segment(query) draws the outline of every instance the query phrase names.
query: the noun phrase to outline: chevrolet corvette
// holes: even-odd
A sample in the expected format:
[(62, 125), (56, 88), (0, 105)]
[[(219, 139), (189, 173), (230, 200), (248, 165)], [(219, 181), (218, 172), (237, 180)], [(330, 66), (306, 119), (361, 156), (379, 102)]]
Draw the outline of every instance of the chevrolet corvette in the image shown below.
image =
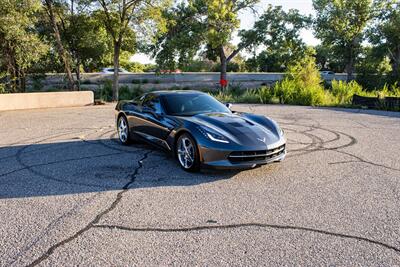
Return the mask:
[(116, 108), (116, 122), (119, 141), (125, 145), (142, 140), (164, 149), (174, 155), (183, 169), (190, 172), (199, 171), (201, 167), (224, 169), (246, 169), (269, 163), (282, 161), (286, 155), (286, 141), (283, 131), (274, 120), (264, 116), (247, 113), (235, 112), (231, 111), (230, 104), (225, 105), (206, 93), (195, 91), (181, 91), (159, 91), (147, 93), (132, 101), (118, 101)]

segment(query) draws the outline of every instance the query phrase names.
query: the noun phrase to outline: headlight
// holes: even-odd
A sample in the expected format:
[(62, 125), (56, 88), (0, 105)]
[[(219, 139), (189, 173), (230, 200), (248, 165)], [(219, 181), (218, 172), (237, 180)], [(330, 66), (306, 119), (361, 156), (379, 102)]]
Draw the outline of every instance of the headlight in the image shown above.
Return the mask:
[(201, 126), (203, 127), (198, 126), (200, 127), (197, 127), (200, 132), (207, 138), (212, 141), (223, 143), (229, 143), (229, 140), (225, 137), (222, 135), (217, 133), (211, 129), (207, 127)]

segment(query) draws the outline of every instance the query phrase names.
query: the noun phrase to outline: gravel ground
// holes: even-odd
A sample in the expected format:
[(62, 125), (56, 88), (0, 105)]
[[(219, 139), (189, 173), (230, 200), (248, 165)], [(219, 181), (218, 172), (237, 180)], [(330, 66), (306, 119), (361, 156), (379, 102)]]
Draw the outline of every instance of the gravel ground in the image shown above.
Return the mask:
[(233, 109), (267, 115), (277, 120), (285, 131), (288, 141), (288, 156), (284, 162), (241, 172), (213, 171), (207, 170), (197, 174), (186, 174), (170, 156), (145, 144), (124, 147), (118, 144), (114, 127), (113, 105), (89, 107), (0, 112), (0, 266), (144, 266), (173, 265), (234, 266), (245, 265), (292, 266), (296, 265), (317, 266), (400, 266), (400, 113), (338, 109), (324, 109), (292, 106), (236, 105)]

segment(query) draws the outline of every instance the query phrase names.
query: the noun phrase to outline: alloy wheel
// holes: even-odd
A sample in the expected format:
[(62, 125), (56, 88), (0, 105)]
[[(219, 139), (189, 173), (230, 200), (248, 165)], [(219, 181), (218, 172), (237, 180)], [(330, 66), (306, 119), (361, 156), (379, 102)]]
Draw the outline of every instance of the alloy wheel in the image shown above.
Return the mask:
[(180, 138), (178, 145), (177, 153), (179, 161), (181, 165), (184, 169), (190, 169), (195, 163), (195, 149), (194, 145), (190, 139), (184, 136)]

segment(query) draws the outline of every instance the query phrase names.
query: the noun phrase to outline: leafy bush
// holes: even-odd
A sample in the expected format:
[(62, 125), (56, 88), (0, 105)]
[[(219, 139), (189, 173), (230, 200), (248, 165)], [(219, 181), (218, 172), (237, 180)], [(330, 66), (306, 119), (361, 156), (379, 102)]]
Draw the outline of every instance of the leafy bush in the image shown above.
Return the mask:
[(361, 94), (363, 90), (362, 86), (357, 83), (356, 81), (352, 81), (348, 83), (343, 81), (332, 80), (332, 87), (331, 91), (332, 95), (335, 97), (335, 104), (351, 104), (353, 95), (356, 94), (360, 95)]
[(4, 84), (0, 83), (0, 94), (5, 94), (6, 93), (6, 89)]
[(110, 80), (105, 80), (103, 84), (100, 88), (100, 99), (108, 102), (112, 100), (112, 81)]
[(46, 77), (46, 75), (44, 74), (35, 74), (31, 76), (32, 82), (32, 90), (35, 91), (41, 91), (43, 88), (43, 81)]
[(270, 87), (264, 86), (260, 88), (258, 92), (259, 100), (262, 104), (269, 104), (273, 102), (274, 94), (274, 92)]
[(227, 92), (219, 91), (219, 92), (215, 94), (210, 94), (213, 96), (218, 100), (221, 102), (225, 103), (229, 103), (236, 102), (234, 97), (231, 93)]
[(86, 85), (92, 84), (92, 82), (88, 79), (86, 79), (82, 81), (81, 84)]
[(238, 96), (236, 96), (233, 102), (242, 103), (260, 103), (260, 98), (258, 93), (257, 90), (253, 89), (247, 89), (244, 93)]
[(119, 100), (129, 100), (133, 99), (133, 95), (128, 86), (121, 86), (119, 89)]
[(142, 88), (140, 87), (142, 86), (136, 86), (138, 87), (134, 87), (131, 93), (132, 94), (130, 99), (133, 99), (144, 94), (144, 92)]
[(322, 83), (321, 77), (316, 65), (314, 57), (310, 54), (293, 65), (288, 67), (288, 70), (285, 79), (275, 84), (275, 94), (279, 99), (281, 103), (289, 104), (308, 105), (320, 105), (325, 103), (328, 98), (321, 83)]
[(139, 79), (134, 79), (130, 82), (133, 84), (140, 84), (141, 82), (141, 80)]
[(384, 86), (380, 91), (380, 96), (383, 97), (400, 97), (400, 87), (396, 81), (394, 84), (390, 86), (386, 84)]
[(227, 90), (229, 91), (231, 95), (235, 96), (239, 96), (243, 94), (243, 90), (242, 85), (241, 83), (235, 83), (233, 82), (229, 84)]

